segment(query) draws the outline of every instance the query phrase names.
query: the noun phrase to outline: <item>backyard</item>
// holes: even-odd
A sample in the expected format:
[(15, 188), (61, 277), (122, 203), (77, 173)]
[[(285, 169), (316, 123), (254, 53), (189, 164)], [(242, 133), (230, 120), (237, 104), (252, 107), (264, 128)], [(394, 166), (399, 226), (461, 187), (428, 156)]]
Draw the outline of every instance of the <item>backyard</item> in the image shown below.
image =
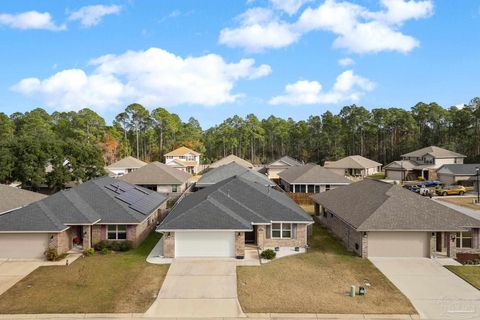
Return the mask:
[(477, 205), (473, 203), (473, 200), (477, 198), (475, 197), (452, 197), (450, 198), (438, 198), (438, 200), (446, 202), (449, 202), (458, 205), (466, 207), (471, 209), (480, 210), (480, 205)]
[(168, 265), (156, 265), (148, 264), (145, 260), (148, 254), (161, 237), (158, 233), (152, 232), (139, 248), (123, 253), (97, 254), (93, 256), (78, 259), (68, 267), (62, 266), (48, 266), (40, 267), (22, 280), (9, 290), (0, 296), (0, 310), (4, 313), (102, 313), (117, 312), (132, 313), (145, 312), (152, 303), (162, 284), (168, 269)]
[[(285, 313), (326, 313), (333, 314), (352, 313), (385, 314), (389, 313), (398, 314), (416, 314), (415, 310), (407, 298), (368, 260), (354, 256), (345, 249), (325, 228), (315, 225), (308, 253), (282, 258), (263, 265), (259, 267), (237, 267), (239, 300), (245, 312), (254, 313), (266, 313), (270, 312)], [(366, 296), (348, 297), (351, 285), (359, 286), (369, 283), (366, 289)]]
[(454, 273), (458, 276), (478, 289), (480, 289), (480, 267), (478, 266), (446, 266), (447, 269)]

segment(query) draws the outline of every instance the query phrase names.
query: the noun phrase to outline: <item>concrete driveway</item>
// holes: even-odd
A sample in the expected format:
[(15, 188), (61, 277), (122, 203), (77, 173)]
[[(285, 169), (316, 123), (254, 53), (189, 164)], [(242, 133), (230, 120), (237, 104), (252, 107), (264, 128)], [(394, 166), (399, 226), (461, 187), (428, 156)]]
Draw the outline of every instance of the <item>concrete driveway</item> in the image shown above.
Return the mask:
[(422, 319), (480, 319), (480, 291), (475, 288), (449, 271), (433, 259), (421, 258), (369, 258), (379, 270), (388, 277), (391, 282), (400, 289), (400, 291), (408, 297), (418, 312)]
[(146, 317), (187, 318), (205, 318), (244, 317), (237, 296), (236, 261), (217, 259), (174, 259), (170, 267), (163, 285), (156, 300), (145, 314)]
[(18, 261), (0, 260), (0, 295), (2, 294), (15, 284), (33, 271), (41, 265), (42, 265), (42, 261)]

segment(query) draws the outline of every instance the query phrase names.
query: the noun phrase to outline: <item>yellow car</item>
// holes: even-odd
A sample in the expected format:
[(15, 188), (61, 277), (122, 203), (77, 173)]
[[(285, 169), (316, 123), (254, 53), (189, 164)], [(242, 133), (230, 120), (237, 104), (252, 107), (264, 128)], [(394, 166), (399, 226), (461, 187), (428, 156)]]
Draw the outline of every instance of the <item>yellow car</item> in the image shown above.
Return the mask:
[(445, 196), (450, 195), (463, 195), (467, 191), (465, 187), (461, 186), (445, 186), (447, 187), (443, 187), (436, 190), (436, 193), (439, 195)]

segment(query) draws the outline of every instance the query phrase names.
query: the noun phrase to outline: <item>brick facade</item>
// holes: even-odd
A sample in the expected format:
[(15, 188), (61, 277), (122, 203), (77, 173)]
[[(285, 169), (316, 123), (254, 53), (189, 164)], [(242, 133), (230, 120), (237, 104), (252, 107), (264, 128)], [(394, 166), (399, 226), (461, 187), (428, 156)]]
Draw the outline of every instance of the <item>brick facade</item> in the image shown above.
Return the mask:
[(256, 237), (257, 235), (257, 246), (262, 249), (266, 247), (307, 247), (307, 224), (296, 224), (296, 236), (291, 239), (272, 239), (266, 236), (267, 226), (259, 226), (256, 228), (257, 232)]
[(243, 258), (245, 255), (245, 232), (236, 232), (235, 235), (235, 256), (238, 258)]
[(51, 249), (55, 249), (57, 250), (57, 254), (61, 254), (69, 251), (70, 249), (70, 244), (68, 230), (59, 233), (51, 234), (50, 235), (50, 236), (48, 248)]
[(171, 258), (175, 257), (175, 233), (173, 232), (168, 232), (164, 234), (163, 239), (163, 253), (164, 257)]

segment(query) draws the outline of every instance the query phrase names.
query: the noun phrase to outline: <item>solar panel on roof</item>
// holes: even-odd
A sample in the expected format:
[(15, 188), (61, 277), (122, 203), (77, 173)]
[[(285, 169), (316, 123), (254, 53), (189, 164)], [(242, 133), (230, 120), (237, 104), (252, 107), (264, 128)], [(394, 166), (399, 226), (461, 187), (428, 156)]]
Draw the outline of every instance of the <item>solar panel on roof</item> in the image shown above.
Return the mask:
[(105, 185), (105, 189), (106, 187), (107, 189), (112, 191), (116, 193), (119, 193), (120, 189), (116, 186), (110, 185)]
[(145, 194), (142, 192), (135, 189), (131, 189), (114, 197), (120, 200), (125, 202), (130, 205), (138, 201), (144, 197), (145, 197)]
[(147, 192), (148, 188), (147, 190), (138, 188), (139, 187), (135, 187), (135, 190), (137, 190), (147, 195), (151, 193)]
[(145, 215), (149, 214), (155, 209), (159, 206), (160, 202), (159, 198), (145, 197), (144, 198), (137, 202), (131, 205), (130, 208), (139, 212)]

